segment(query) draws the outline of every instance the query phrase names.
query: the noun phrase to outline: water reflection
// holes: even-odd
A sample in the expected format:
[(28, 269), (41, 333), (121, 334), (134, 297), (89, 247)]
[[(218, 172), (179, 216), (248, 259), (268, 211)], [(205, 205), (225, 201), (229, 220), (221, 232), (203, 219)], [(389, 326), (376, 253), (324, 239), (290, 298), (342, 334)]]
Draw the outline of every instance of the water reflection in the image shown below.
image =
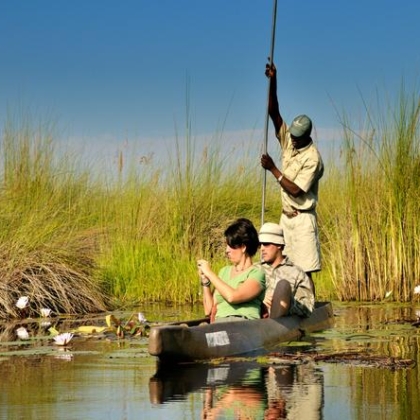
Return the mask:
[[(420, 387), (420, 328), (416, 327), (420, 302), (409, 305), (379, 304), (334, 304), (335, 322), (334, 328), (312, 336), (305, 347), (287, 348), (286, 353), (301, 353), (305, 357), (295, 362), (284, 358), (266, 359), (178, 366), (174, 368), (156, 366), (156, 359), (147, 354), (147, 337), (130, 337), (118, 340), (115, 335), (76, 336), (68, 348), (55, 347), (46, 328), (41, 325), (42, 319), (0, 323), (0, 419), (82, 419), (99, 420), (162, 419), (179, 420), (207, 418), (234, 418), (239, 411), (244, 418), (288, 419), (401, 420), (419, 418), (420, 404), (418, 394)], [(400, 368), (389, 365), (358, 363), (357, 359), (347, 362), (314, 362), (308, 355), (310, 351), (320, 355), (360, 351), (368, 355), (413, 360), (418, 364), (408, 368)], [(197, 314), (176, 311), (172, 308), (159, 312), (153, 309), (140, 308), (148, 319), (173, 320), (197, 318)], [(93, 319), (78, 320), (49, 318), (51, 324), (61, 332), (82, 325), (95, 325), (104, 320), (103, 315)], [(29, 340), (18, 339), (16, 329), (25, 327), (29, 334)]]
[(262, 366), (249, 362), (234, 362), (217, 365), (189, 365), (177, 367), (160, 366), (149, 382), (150, 401), (154, 404), (165, 404), (175, 401), (184, 401), (190, 393), (195, 393), (199, 392), (202, 396), (202, 404), (201, 419), (274, 419), (301, 418), (307, 420), (321, 418), (323, 399), (323, 378), (322, 371), (310, 363)]

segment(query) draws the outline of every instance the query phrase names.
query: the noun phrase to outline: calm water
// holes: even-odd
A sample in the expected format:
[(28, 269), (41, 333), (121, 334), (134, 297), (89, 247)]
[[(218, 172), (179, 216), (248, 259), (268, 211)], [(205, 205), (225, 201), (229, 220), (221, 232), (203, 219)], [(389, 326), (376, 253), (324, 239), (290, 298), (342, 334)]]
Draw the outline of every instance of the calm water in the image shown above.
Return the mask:
[[(90, 336), (73, 338), (69, 347), (62, 349), (52, 344), (39, 320), (26, 326), (31, 335), (30, 340), (17, 340), (15, 332), (19, 325), (0, 325), (0, 419), (232, 419), (381, 419), (418, 419), (420, 411), (418, 393), (420, 387), (419, 360), (420, 329), (412, 325), (417, 319), (420, 305), (396, 306), (389, 304), (367, 305), (346, 305), (335, 303), (334, 308), (336, 322), (333, 329), (312, 336), (304, 342), (280, 350), (288, 355), (313, 354), (323, 355), (365, 353), (354, 360), (318, 361), (308, 356), (297, 359), (278, 357), (270, 359), (251, 359), (227, 363), (190, 365), (174, 368), (160, 368), (147, 352), (147, 338), (139, 337), (118, 340), (112, 335), (97, 334)], [(201, 310), (158, 308), (141, 308), (149, 320), (170, 320), (196, 317)], [(400, 367), (390, 361), (391, 356), (399, 360), (414, 360), (417, 364), (413, 367)], [(70, 327), (71, 321), (61, 321), (55, 325), (61, 332)], [(85, 322), (104, 325), (104, 317)]]

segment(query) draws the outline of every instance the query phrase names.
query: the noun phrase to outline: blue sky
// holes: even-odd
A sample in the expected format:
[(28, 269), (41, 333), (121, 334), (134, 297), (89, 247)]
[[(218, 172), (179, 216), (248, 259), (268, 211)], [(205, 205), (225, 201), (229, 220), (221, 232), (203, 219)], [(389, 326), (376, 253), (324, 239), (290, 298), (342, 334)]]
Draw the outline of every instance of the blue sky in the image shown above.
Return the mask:
[[(266, 114), (267, 80), (264, 75), (265, 60), (270, 51), (273, 0), (133, 0), (119, 2), (106, 0), (20, 0), (4, 2), (0, 5), (0, 121), (2, 127), (9, 116), (27, 110), (41, 119), (53, 120), (59, 129), (59, 137), (75, 143), (87, 144), (94, 149), (112, 152), (125, 143), (135, 144), (140, 153), (165, 153), (160, 145), (173, 142), (174, 135), (183, 136), (187, 112), (190, 117), (193, 137), (211, 140), (215, 132), (222, 132), (225, 143), (243, 140), (262, 141)], [(392, 97), (398, 95), (403, 78), (408, 88), (417, 86), (420, 64), (420, 3), (416, 1), (363, 0), (343, 1), (322, 0), (306, 1), (278, 0), (278, 6), (274, 60), (278, 68), (280, 107), (287, 122), (299, 113), (306, 113), (313, 119), (317, 132), (317, 141), (324, 144), (338, 141), (340, 126), (337, 110), (357, 120), (363, 113), (363, 100), (370, 101), (378, 93)], [(269, 144), (275, 144), (270, 122)]]

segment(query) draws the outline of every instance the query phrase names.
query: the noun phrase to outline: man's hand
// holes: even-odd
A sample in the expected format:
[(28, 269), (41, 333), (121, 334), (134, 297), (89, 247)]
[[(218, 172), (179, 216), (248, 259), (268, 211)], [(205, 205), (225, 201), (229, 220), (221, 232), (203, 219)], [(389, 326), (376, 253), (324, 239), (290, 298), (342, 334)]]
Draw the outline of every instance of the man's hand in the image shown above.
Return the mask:
[(269, 310), (270, 310), (272, 305), (273, 293), (266, 293), (265, 297), (264, 298), (263, 302), (268, 309)]
[(274, 163), (273, 159), (267, 154), (263, 154), (261, 157), (261, 164), (263, 168), (267, 170), (272, 171), (272, 169), (276, 168), (276, 166)]
[(265, 74), (268, 78), (272, 78), (276, 76), (276, 68), (274, 64), (271, 64), (271, 66), (268, 62), (266, 65)]

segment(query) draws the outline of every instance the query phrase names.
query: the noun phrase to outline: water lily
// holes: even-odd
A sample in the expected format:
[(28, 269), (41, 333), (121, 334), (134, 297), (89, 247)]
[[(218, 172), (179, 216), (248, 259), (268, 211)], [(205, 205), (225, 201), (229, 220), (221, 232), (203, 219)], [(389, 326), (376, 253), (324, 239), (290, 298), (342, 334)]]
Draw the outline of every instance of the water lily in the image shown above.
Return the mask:
[(22, 327), (21, 327), (16, 330), (16, 333), (19, 339), (24, 340), (30, 339), (29, 338), (29, 334), (26, 328)]
[(143, 313), (139, 312), (141, 313), (138, 313), (138, 320), (140, 323), (144, 323), (148, 321), (147, 320)]
[(56, 345), (66, 346), (71, 340), (73, 337), (73, 333), (61, 333), (63, 334), (59, 334), (53, 337), (54, 340)]
[(29, 302), (29, 297), (27, 296), (21, 296), (16, 303), (16, 305), (19, 309), (23, 309), (26, 308)]
[(387, 298), (391, 296), (392, 292), (392, 289), (391, 291), (387, 291), (385, 294), (385, 298)]
[(51, 309), (47, 308), (41, 308), (40, 311), (41, 316), (44, 317), (49, 317), (52, 311)]
[(416, 285), (418, 286), (415, 286), (414, 290), (414, 294), (420, 294), (420, 285)]

